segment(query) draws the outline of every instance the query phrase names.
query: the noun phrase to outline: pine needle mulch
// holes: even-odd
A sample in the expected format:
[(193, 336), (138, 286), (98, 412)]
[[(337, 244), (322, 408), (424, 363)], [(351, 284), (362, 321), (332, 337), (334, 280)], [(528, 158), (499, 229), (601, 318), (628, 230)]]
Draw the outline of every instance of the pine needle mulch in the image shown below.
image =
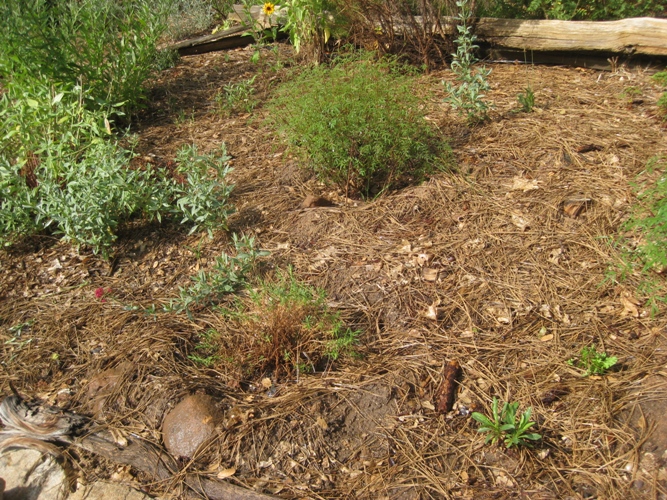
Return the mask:
[[(357, 358), (345, 357), (317, 368), (316, 373), (280, 378), (268, 389), (259, 377), (241, 377), (221, 359), (207, 367), (190, 359), (202, 334), (213, 329), (221, 335), (257, 335), (236, 330), (216, 308), (198, 308), (191, 314), (146, 314), (145, 308), (167, 304), (199, 269), (209, 269), (217, 255), (232, 248), (227, 234), (189, 236), (175, 226), (127, 225), (111, 264), (49, 238), (35, 238), (0, 254), (0, 315), (3, 357), (2, 388), (8, 394), (10, 381), (21, 391), (90, 415), (118, 433), (160, 442), (163, 415), (185, 395), (201, 391), (214, 396), (224, 417), (213, 440), (183, 468), (216, 476), (221, 471), (234, 471), (226, 481), (284, 498), (651, 498), (667, 494), (665, 460), (665, 317), (651, 314), (637, 274), (619, 282), (610, 273), (622, 260), (616, 241), (635, 199), (630, 185), (652, 156), (667, 151), (664, 125), (657, 116), (658, 91), (644, 71), (605, 73), (569, 68), (492, 65), (491, 121), (469, 129), (442, 101), (447, 70), (419, 77), (418, 92), (423, 93), (430, 121), (450, 139), (457, 165), (424, 183), (368, 201), (345, 199), (345, 193), (317, 182), (304, 172), (263, 122), (262, 102), (286, 72), (271, 69), (272, 55), (268, 52), (256, 92), (261, 105), (250, 115), (223, 116), (216, 111), (214, 96), (225, 84), (246, 79), (256, 72), (246, 49), (186, 58), (155, 81), (152, 104), (137, 128), (141, 155), (169, 159), (180, 145), (193, 142), (206, 151), (225, 143), (232, 159), (236, 215), (230, 220), (232, 232), (254, 235), (260, 247), (272, 252), (257, 269), (266, 278), (291, 265), (298, 279), (326, 290), (328, 302), (352, 328), (362, 330)], [(486, 444), (470, 415), (473, 410), (489, 414), (493, 397), (531, 409), (542, 439), (534, 448), (509, 449)], [(177, 486), (158, 483), (84, 454), (77, 462), (84, 476), (138, 481), (153, 494), (185, 494)], [(620, 360), (609, 374), (586, 377), (567, 361), (591, 344)], [(436, 408), (444, 367), (454, 360), (462, 367), (453, 409), (441, 415)], [(121, 381), (102, 397), (91, 389), (90, 380), (110, 368)], [(537, 110), (518, 113), (516, 95), (529, 85), (534, 90)], [(335, 206), (301, 208), (307, 195), (323, 196)]]

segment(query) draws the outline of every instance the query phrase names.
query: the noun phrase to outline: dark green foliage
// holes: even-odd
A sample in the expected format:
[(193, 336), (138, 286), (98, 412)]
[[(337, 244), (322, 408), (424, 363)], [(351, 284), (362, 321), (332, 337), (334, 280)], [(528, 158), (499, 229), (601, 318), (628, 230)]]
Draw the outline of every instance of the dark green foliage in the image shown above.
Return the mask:
[(168, 13), (167, 2), (148, 2), (144, 0), (65, 0), (56, 2), (45, 0), (5, 0), (0, 7), (0, 74), (8, 81), (19, 82), (42, 76), (55, 83), (71, 85), (79, 84), (90, 90), (91, 102), (98, 106), (121, 105), (125, 111), (133, 111), (139, 106), (144, 95), (143, 84), (152, 70), (157, 51), (156, 46), (159, 38), (166, 28), (166, 21)]
[(606, 20), (646, 16), (655, 16), (665, 12), (665, 5), (663, 0), (640, 0), (636, 1), (618, 0), (595, 0), (584, 2), (577, 0), (561, 0), (557, 1), (545, 0), (484, 0), (481, 5), (478, 14), (482, 16), (505, 18), (532, 19), (593, 20)]
[(446, 148), (424, 118), (425, 112), (419, 98), (414, 93), (412, 78), (402, 73), (403, 69), (393, 58), (374, 62), (369, 54), (360, 53), (339, 58), (331, 67), (319, 66), (305, 70), (294, 79), (283, 84), (270, 104), (272, 121), (294, 150), (300, 154), (304, 164), (312, 168), (319, 178), (359, 192), (366, 196), (372, 196), (384, 190), (421, 179), (437, 165), (437, 155)]

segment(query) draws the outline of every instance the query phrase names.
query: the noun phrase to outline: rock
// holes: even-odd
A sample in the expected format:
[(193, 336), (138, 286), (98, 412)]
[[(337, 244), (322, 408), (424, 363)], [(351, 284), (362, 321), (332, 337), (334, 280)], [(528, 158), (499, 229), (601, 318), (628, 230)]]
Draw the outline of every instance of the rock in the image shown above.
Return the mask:
[(43, 453), (35, 449), (25, 448), (12, 448), (4, 451), (0, 456), (0, 477), (4, 478), (5, 486), (3, 500), (30, 500), (45, 499), (58, 500), (65, 499), (69, 492), (69, 484), (64, 470), (52, 455)]
[(97, 482), (81, 487), (74, 493), (68, 497), (68, 500), (107, 500), (111, 499), (116, 500), (143, 500), (151, 498), (143, 493), (129, 486), (129, 485), (97, 481)]
[(162, 426), (163, 438), (167, 450), (175, 457), (185, 457), (192, 458), (201, 444), (211, 437), (220, 418), (220, 414), (216, 408), (211, 397), (206, 395), (190, 395), (183, 399), (165, 418)]

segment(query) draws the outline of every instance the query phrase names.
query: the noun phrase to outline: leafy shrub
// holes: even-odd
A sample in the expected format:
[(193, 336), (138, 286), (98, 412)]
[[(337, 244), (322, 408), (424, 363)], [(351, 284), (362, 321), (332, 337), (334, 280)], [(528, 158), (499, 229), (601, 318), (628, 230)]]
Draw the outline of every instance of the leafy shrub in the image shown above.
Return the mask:
[(169, 191), (175, 202), (174, 213), (182, 217), (181, 224), (187, 223), (191, 225), (190, 234), (201, 228), (206, 229), (211, 236), (213, 231), (218, 228), (227, 229), (227, 217), (234, 211), (227, 202), (233, 187), (225, 182), (225, 178), (230, 171), (226, 149), (223, 142), (219, 156), (208, 154), (199, 154), (196, 145), (185, 145), (178, 152), (176, 158), (178, 178), (172, 181)]
[(0, 74), (6, 82), (20, 84), (27, 80), (44, 77), (57, 84), (80, 84), (90, 90), (91, 102), (99, 107), (122, 104), (125, 111), (132, 111), (138, 107), (144, 95), (142, 86), (152, 70), (158, 40), (166, 28), (168, 2), (150, 2), (146, 0), (129, 0), (120, 2), (116, 0), (5, 0), (0, 7), (0, 28), (3, 34), (0, 38)]
[(470, 124), (484, 120), (489, 106), (484, 100), (484, 93), (490, 88), (487, 78), (492, 71), (483, 67), (473, 70), (473, 65), (478, 61), (474, 53), (478, 46), (474, 44), (476, 37), (473, 33), (470, 25), (472, 17), (471, 7), (468, 0), (462, 0), (456, 2), (460, 10), (457, 19), (459, 23), (457, 27), (459, 34), (456, 40), (457, 51), (451, 64), (451, 68), (460, 83), (456, 86), (448, 82), (444, 83), (449, 96), (444, 100), (461, 114), (465, 114)]
[(413, 91), (411, 78), (401, 74), (402, 67), (393, 59), (385, 59), (374, 63), (368, 54), (356, 54), (341, 58), (330, 67), (319, 66), (305, 70), (293, 80), (283, 84), (270, 104), (272, 121), (293, 148), (323, 181), (331, 181), (369, 196), (414, 179), (420, 179), (435, 167), (437, 154), (444, 147), (425, 120), (423, 106)]
[(106, 254), (115, 237), (114, 232), (119, 222), (142, 210), (159, 211), (162, 205), (158, 199), (163, 196), (150, 180), (150, 171), (131, 171), (126, 168), (129, 158), (128, 152), (109, 140), (103, 113), (85, 109), (86, 93), (80, 89), (64, 90), (56, 94), (46, 81), (18, 91), (13, 85), (0, 101), (0, 114), (3, 119), (0, 125), (0, 182), (5, 188), (1, 199), (0, 220), (0, 243), (9, 244), (17, 237), (49, 227), (77, 245), (86, 244)]
[(19, 237), (49, 228), (75, 245), (86, 245), (108, 257), (118, 226), (133, 216), (160, 217), (164, 214), (178, 216), (194, 230), (224, 228), (230, 211), (228, 200), (231, 189), (223, 180), (228, 171), (224, 149), (219, 157), (198, 154), (194, 145), (182, 148), (177, 158), (177, 180), (167, 171), (156, 172), (151, 168), (129, 169), (131, 154), (116, 143), (109, 134), (109, 123), (102, 111), (86, 109), (87, 93), (80, 88), (59, 91), (44, 80), (22, 90), (13, 85), (0, 99), (0, 231), (0, 244), (10, 244)]

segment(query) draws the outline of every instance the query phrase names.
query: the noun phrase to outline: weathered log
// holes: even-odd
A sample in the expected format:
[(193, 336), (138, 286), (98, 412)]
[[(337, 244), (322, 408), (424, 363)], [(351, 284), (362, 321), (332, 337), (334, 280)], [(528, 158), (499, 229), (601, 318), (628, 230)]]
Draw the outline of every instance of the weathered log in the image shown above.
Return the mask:
[(615, 21), (600, 21), (519, 20), (507, 19), (481, 18), (474, 28), (479, 40), (489, 43), (493, 46), (525, 50), (546, 51), (599, 51), (620, 54), (638, 54), (667, 57), (667, 19), (645, 18), (632, 18)]

